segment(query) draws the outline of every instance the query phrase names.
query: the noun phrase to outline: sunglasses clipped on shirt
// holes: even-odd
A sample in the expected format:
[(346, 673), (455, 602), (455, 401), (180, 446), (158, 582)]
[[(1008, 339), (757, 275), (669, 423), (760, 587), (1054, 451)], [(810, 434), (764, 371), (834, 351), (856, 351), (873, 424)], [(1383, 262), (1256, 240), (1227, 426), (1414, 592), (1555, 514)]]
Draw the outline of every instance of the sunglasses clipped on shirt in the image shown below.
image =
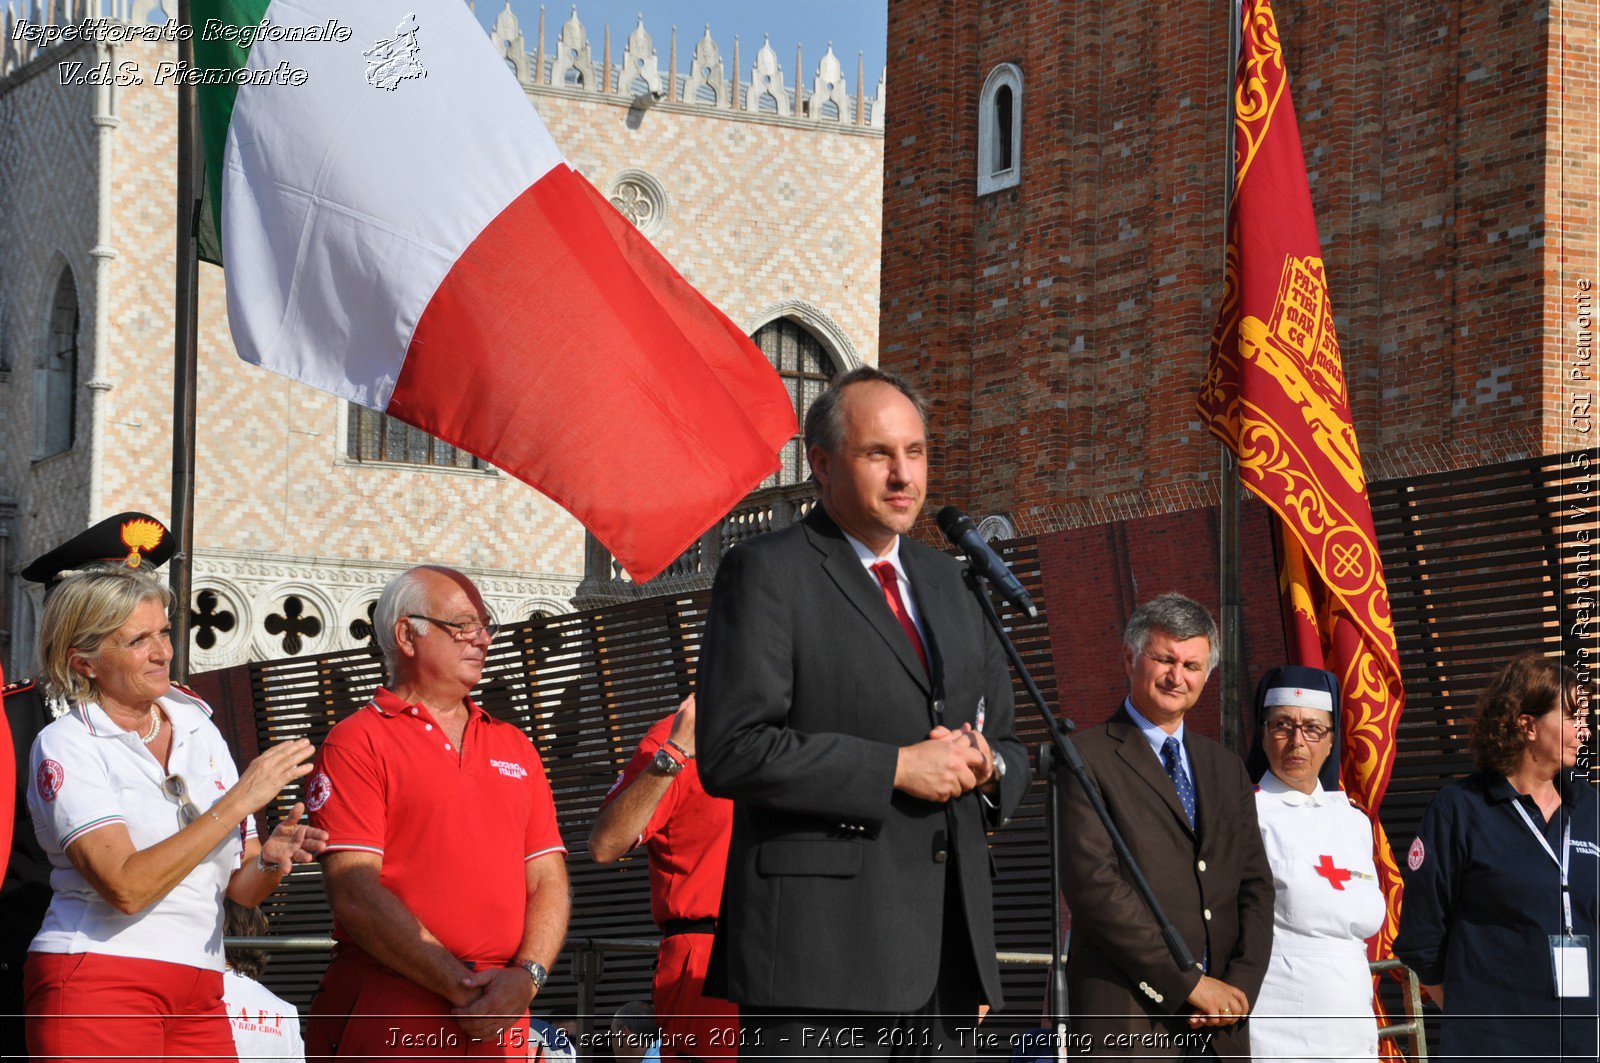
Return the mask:
[(203, 815), (202, 811), (191, 798), (187, 782), (181, 774), (174, 773), (167, 776), (162, 783), (163, 792), (179, 802), (180, 823), (185, 827)]

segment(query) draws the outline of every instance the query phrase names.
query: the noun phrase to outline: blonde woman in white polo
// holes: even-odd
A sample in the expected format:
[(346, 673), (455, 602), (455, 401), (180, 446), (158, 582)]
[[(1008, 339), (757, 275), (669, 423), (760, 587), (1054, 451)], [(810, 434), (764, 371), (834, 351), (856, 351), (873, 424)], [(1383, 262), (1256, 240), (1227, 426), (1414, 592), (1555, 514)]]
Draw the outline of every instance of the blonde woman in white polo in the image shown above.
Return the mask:
[(116, 569), (70, 576), (51, 593), (41, 622), (40, 653), (47, 686), (70, 703), (70, 711), (41, 732), (30, 755), (29, 807), (39, 840), (51, 863), (52, 901), (24, 968), (28, 1050), (34, 1058), (142, 1057), (147, 1059), (234, 1060), (236, 1056), (222, 996), (224, 959), (222, 946), (223, 896), (252, 907), (268, 897), (295, 862), (309, 862), (323, 845), (318, 834), (299, 824), (299, 805), (262, 844), (249, 822), (284, 786), (309, 772), (313, 746), (305, 739), (279, 744), (256, 758), (241, 778), (204, 702), (170, 683), (170, 590), (137, 569)]

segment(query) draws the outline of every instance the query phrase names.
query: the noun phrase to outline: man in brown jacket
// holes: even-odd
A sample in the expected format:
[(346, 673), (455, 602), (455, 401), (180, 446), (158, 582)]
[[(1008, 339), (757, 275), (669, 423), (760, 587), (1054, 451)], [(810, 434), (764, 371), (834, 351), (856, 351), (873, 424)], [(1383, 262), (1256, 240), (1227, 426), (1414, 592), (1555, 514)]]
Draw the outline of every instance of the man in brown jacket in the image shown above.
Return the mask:
[(1201, 967), (1180, 970), (1078, 784), (1068, 783), (1062, 837), (1065, 862), (1064, 895), (1073, 915), (1068, 970), (1072, 1033), (1099, 1055), (1170, 1058), (1187, 1055), (1249, 1056), (1247, 1016), (1262, 981), (1271, 951), (1274, 905), (1272, 877), (1258, 830), (1253, 789), (1240, 758), (1217, 743), (1184, 728), (1184, 714), (1195, 704), (1219, 656), (1217, 627), (1203, 607), (1179, 594), (1165, 594), (1138, 607), (1123, 633), (1130, 695), (1110, 721), (1079, 736), (1077, 742), (1092, 779), (1168, 917)]

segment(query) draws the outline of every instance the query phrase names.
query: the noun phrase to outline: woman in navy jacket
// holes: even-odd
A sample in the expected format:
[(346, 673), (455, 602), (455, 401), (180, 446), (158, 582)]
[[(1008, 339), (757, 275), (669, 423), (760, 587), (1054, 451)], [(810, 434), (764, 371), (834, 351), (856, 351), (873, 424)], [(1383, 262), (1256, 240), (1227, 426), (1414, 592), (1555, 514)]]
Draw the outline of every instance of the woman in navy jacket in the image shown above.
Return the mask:
[[(1479, 1059), (1596, 1058), (1596, 957), (1600, 854), (1599, 795), (1576, 768), (1588, 733), (1588, 697), (1570, 668), (1530, 652), (1504, 666), (1480, 697), (1470, 745), (1478, 772), (1444, 788), (1429, 805), (1409, 853), (1396, 954), (1415, 971), (1444, 1012), (1442, 1055)], [(1553, 946), (1575, 946), (1585, 943), (1587, 954), (1571, 967), (1565, 993), (1558, 992)], [(1565, 914), (1564, 893), (1570, 901), (1570, 918)]]

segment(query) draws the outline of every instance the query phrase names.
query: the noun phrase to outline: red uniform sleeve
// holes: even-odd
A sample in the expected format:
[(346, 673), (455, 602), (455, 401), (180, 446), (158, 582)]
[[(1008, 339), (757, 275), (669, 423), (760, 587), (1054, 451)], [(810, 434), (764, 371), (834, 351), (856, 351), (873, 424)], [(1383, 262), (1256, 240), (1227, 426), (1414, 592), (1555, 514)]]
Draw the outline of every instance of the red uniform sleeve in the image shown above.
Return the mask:
[(534, 767), (528, 777), (528, 784), (532, 793), (532, 798), (525, 841), (525, 861), (553, 853), (565, 854), (567, 850), (559, 831), (552, 791), (546, 773), (536, 749), (530, 747)]
[(15, 808), (16, 771), (15, 754), (8, 719), (4, 712), (4, 689), (5, 685), (3, 669), (0, 669), (0, 877), (4, 876), (7, 869), (11, 848)]
[[(602, 801), (602, 809), (631, 784), (652, 762), (656, 753), (669, 736), (676, 714), (672, 713), (653, 725), (628, 763), (614, 782)], [(646, 844), (664, 828), (676, 805), (680, 788), (673, 785), (663, 794), (646, 826), (634, 844)]]
[(325, 851), (355, 850), (383, 854), (386, 829), (386, 805), (381, 767), (371, 747), (359, 734), (348, 737), (338, 734), (337, 729), (327, 737), (318, 754), (315, 771), (308, 777), (305, 793), (310, 825), (327, 831), (329, 836)]

